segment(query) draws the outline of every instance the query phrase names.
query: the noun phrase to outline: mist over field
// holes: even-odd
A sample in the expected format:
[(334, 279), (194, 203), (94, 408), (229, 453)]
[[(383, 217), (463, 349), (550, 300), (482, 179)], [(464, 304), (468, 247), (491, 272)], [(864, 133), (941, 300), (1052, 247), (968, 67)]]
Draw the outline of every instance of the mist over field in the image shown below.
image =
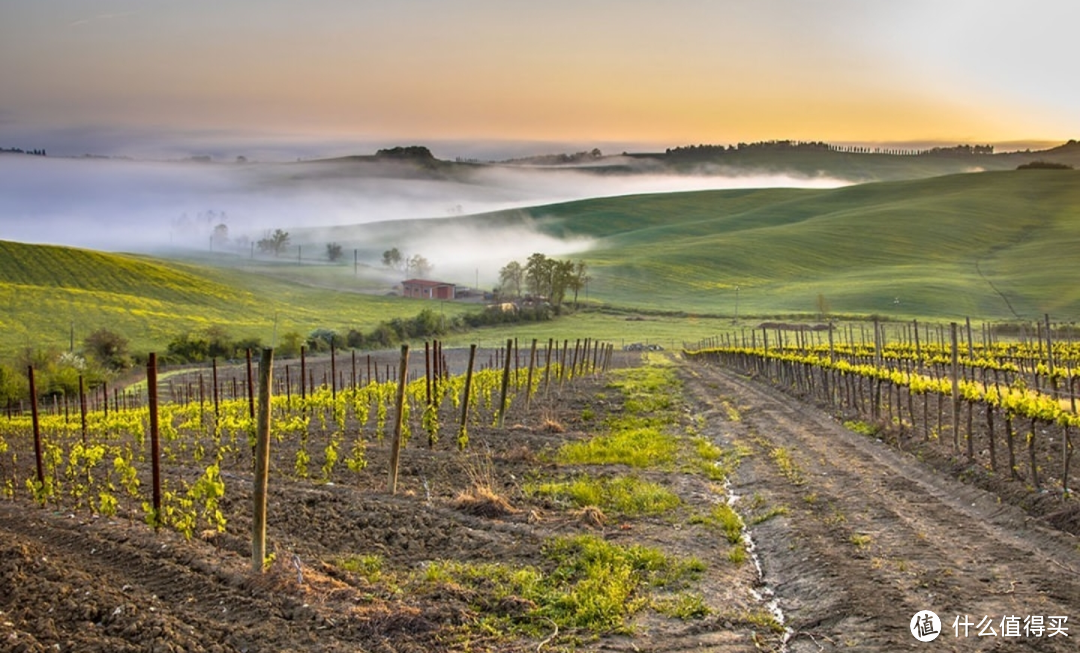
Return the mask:
[[(276, 164), (183, 162), (144, 162), (116, 159), (70, 158), (0, 155), (0, 239), (74, 246), (112, 251), (157, 252), (179, 249), (207, 250), (214, 227), (222, 223), (228, 226), (229, 245), (234, 248), (260, 239), (270, 230), (327, 227), (420, 218), (439, 218), (595, 197), (708, 189), (778, 187), (837, 187), (847, 182), (829, 178), (808, 178), (791, 175), (733, 175), (717, 169), (689, 175), (651, 172), (646, 161), (624, 166), (624, 172), (458, 164), (433, 173), (408, 164), (348, 159)], [(429, 256), (436, 265), (485, 258), (498, 248), (500, 257), (526, 256), (534, 250), (557, 254), (583, 249), (584, 243), (557, 243), (532, 231), (523, 223), (511, 231), (462, 234), (438, 233), (444, 260)], [(422, 240), (409, 248), (421, 252), (427, 246)]]

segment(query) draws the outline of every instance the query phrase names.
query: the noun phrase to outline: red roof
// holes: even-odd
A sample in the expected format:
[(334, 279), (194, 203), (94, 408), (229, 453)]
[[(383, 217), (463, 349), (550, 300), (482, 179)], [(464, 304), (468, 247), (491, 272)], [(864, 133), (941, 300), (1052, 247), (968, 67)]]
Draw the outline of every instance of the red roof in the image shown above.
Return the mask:
[(403, 285), (426, 287), (453, 286), (454, 284), (446, 282), (441, 282), (429, 280), (415, 279), (411, 279), (402, 282)]

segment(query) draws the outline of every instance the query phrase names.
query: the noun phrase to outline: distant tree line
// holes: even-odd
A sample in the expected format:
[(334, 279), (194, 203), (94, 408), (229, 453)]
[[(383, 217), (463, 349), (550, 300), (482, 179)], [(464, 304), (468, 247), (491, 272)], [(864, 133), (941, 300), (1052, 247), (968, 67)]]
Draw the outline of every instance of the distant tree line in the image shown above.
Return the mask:
[(926, 149), (914, 149), (835, 145), (819, 141), (771, 140), (751, 143), (739, 143), (735, 145), (713, 145), (703, 144), (669, 148), (665, 152), (667, 156), (677, 159), (706, 159), (733, 153), (757, 151), (777, 152), (792, 151), (810, 151), (867, 154), (883, 154), (899, 156), (962, 156), (987, 155), (995, 153), (993, 145), (958, 145), (950, 147), (937, 147)]
[(513, 164), (551, 165), (572, 164), (593, 161), (603, 158), (602, 151), (597, 148), (587, 151), (581, 151), (574, 153), (568, 153), (539, 155), (505, 160), (500, 163)]
[(47, 156), (46, 150), (44, 149), (25, 150), (21, 148), (14, 147), (12, 148), (0, 148), (0, 153), (12, 153), (33, 155), (40, 156)]

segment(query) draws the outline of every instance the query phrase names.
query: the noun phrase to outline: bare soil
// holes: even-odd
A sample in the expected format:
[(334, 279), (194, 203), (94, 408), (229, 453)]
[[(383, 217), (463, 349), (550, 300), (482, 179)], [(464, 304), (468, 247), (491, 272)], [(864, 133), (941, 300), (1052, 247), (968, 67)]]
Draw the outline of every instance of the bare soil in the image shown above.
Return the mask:
[[(1080, 620), (1080, 555), (1076, 539), (986, 491), (963, 483), (879, 441), (853, 433), (822, 411), (719, 368), (682, 367), (686, 387), (685, 421), (724, 448), (739, 447), (744, 456), (730, 483), (764, 574), (750, 560), (740, 565), (727, 559), (733, 547), (715, 531), (688, 519), (727, 497), (724, 490), (699, 475), (682, 471), (650, 471), (648, 477), (676, 491), (685, 504), (673, 514), (653, 518), (592, 515), (524, 495), (526, 479), (563, 477), (575, 471), (549, 463), (543, 453), (596, 432), (599, 420), (623, 410), (617, 393), (600, 381), (583, 380), (501, 429), (470, 430), (469, 455), (459, 454), (450, 436), (430, 451), (418, 435), (403, 452), (398, 493), (386, 492), (388, 444), (369, 444), (369, 467), (358, 476), (339, 465), (332, 482), (321, 484), (280, 475), (272, 477), (269, 532), (275, 562), (265, 574), (250, 571), (250, 475), (241, 464), (225, 471), (227, 531), (203, 533), (189, 541), (169, 530), (156, 533), (139, 521), (40, 508), (24, 496), (0, 503), (0, 651), (369, 651), (376, 652), (600, 650), (605, 651), (901, 650), (905, 649), (1073, 651), (1080, 631), (1052, 638), (953, 637), (954, 616), (1063, 615)], [(466, 588), (397, 586), (343, 570), (337, 562), (346, 555), (380, 555), (387, 575), (403, 579), (439, 559), (543, 566), (542, 545), (550, 536), (594, 533), (620, 544), (647, 544), (679, 557), (696, 556), (708, 565), (698, 587), (711, 611), (707, 617), (682, 621), (646, 609), (633, 620), (633, 633), (549, 633), (536, 637), (496, 637), (475, 628), (484, 614), (511, 614), (529, 607), (508, 602), (490, 606)], [(507, 504), (491, 511), (460, 499), (488, 460), (493, 489)], [(921, 644), (907, 631), (910, 617), (923, 608), (938, 612), (945, 631), (936, 643)], [(789, 632), (774, 633), (765, 622), (774, 597)], [(290, 451), (275, 456), (274, 468), (290, 468)], [(626, 469), (591, 470), (597, 475), (626, 473)], [(586, 407), (597, 416), (585, 421)]]

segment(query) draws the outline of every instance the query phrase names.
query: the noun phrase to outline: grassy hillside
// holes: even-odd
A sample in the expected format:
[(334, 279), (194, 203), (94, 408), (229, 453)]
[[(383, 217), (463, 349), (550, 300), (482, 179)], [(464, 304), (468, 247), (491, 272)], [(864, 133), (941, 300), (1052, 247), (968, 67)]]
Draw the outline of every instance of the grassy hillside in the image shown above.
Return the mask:
[(373, 245), (376, 233), (388, 243), (399, 242), (421, 226), (430, 234), (464, 228), (494, 230), (527, 222), (548, 236), (593, 238), (595, 246), (582, 256), (591, 266), (590, 298), (621, 306), (728, 315), (734, 314), (738, 300), (740, 314), (815, 313), (821, 295), (832, 312), (944, 318), (969, 316), (993, 319), (1032, 318), (1048, 312), (1060, 319), (1080, 318), (1080, 287), (1071, 282), (1080, 259), (1080, 172), (1037, 170), (954, 175), (921, 180), (867, 184), (832, 190), (775, 189), (701, 192), (606, 198), (445, 220), (405, 222), (362, 228)]
[[(1080, 256), (1080, 174), (1073, 172), (1025, 171), (953, 176), (916, 181), (864, 185), (835, 190), (732, 196), (728, 193), (702, 193), (665, 203), (662, 197), (652, 198), (649, 213), (655, 218), (630, 231), (603, 236), (590, 257), (597, 280), (594, 291), (616, 303), (639, 301), (655, 306), (734, 311), (733, 289), (737, 286), (743, 310), (771, 312), (814, 311), (820, 292), (834, 311), (949, 317), (968, 315), (998, 318), (1033, 317), (1047, 311), (1061, 318), (1080, 316), (1080, 291), (1070, 280)], [(586, 211), (562, 221), (564, 230), (597, 231), (596, 222), (607, 223)]]
[[(73, 324), (77, 345), (88, 333), (105, 326), (126, 336), (135, 350), (161, 348), (175, 335), (213, 325), (223, 326), (233, 337), (256, 336), (269, 344), (276, 330), (278, 334), (295, 330), (305, 335), (319, 326), (345, 331), (353, 327), (368, 330), (380, 322), (397, 316), (412, 316), (431, 304), (420, 301), (327, 290), (235, 270), (217, 269), (164, 262), (146, 258), (59, 247), (0, 242), (0, 356), (27, 347), (67, 349)], [(465, 308), (447, 303), (438, 308), (454, 315)]]

